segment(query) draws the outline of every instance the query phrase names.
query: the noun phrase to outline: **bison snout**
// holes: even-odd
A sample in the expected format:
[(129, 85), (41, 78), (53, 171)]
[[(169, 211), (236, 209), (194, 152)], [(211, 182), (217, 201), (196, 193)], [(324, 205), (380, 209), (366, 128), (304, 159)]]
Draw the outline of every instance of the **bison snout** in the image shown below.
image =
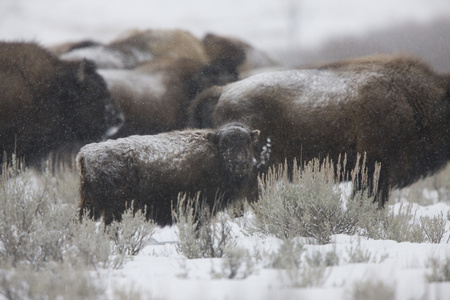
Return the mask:
[(251, 164), (246, 160), (234, 160), (229, 162), (228, 167), (229, 171), (233, 174), (237, 176), (243, 176), (247, 174), (251, 166)]

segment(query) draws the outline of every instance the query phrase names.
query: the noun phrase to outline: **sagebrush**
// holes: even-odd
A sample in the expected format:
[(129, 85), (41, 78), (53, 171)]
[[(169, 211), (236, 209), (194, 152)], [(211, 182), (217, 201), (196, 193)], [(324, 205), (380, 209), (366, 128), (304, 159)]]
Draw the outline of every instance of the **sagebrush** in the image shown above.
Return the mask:
[[(21, 161), (12, 156), (11, 161), (2, 164), (0, 183), (0, 293), (11, 299), (54, 299), (61, 295), (70, 295), (74, 299), (97, 299), (102, 289), (87, 271), (102, 268), (118, 268), (123, 265), (126, 255), (136, 255), (145, 245), (156, 227), (151, 223), (147, 222), (139, 214), (136, 219), (130, 208), (126, 213), (123, 222), (112, 227), (105, 228), (105, 224), (85, 218), (80, 222), (78, 215), (79, 198), (78, 193), (78, 176), (73, 168), (56, 168), (47, 164), (43, 171), (39, 172), (26, 169)], [(53, 282), (65, 282), (65, 278), (74, 282), (71, 286), (57, 285)], [(68, 274), (75, 274), (76, 280)], [(86, 287), (82, 292), (82, 286)]]
[(216, 207), (211, 208), (197, 196), (192, 199), (184, 195), (180, 195), (175, 207), (172, 210), (172, 215), (177, 227), (179, 240), (178, 247), (179, 252), (183, 254), (189, 259), (196, 258), (205, 258), (222, 257), (226, 250), (235, 248), (235, 240), (231, 233), (231, 228), (229, 222), (230, 218), (227, 214), (222, 212), (216, 214)]
[(374, 239), (390, 239), (399, 242), (422, 242), (439, 243), (446, 232), (446, 221), (443, 215), (432, 217), (416, 217), (412, 204), (401, 205), (396, 210), (390, 205), (381, 210), (374, 201), (374, 196), (377, 192), (376, 185), (381, 166), (376, 164), (374, 174), (368, 174), (363, 160), (361, 166), (351, 172), (353, 178), (357, 178), (360, 182), (353, 181), (353, 185), (358, 184), (367, 187), (360, 191), (354, 191), (352, 197), (344, 197), (340, 185), (339, 177), (347, 176), (346, 168), (335, 170), (334, 165), (331, 161), (315, 159), (303, 166), (298, 165), (294, 160), (294, 167), (291, 178), (288, 177), (286, 164), (269, 169), (266, 175), (259, 180), (261, 189), (259, 201), (253, 205), (255, 216), (253, 227), (249, 232), (258, 232), (270, 235), (283, 239), (297, 237), (308, 237), (314, 243), (324, 244), (329, 243), (332, 235), (339, 234), (358, 235)]

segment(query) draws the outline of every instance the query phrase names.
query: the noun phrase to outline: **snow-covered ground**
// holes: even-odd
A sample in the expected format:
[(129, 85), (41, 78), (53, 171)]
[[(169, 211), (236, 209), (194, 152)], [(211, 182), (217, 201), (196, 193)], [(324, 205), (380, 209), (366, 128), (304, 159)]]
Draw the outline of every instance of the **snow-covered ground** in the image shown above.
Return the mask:
[[(47, 45), (88, 38), (105, 42), (111, 40), (124, 31), (135, 28), (183, 28), (200, 37), (209, 32), (239, 37), (259, 48), (281, 58), (286, 63), (304, 63), (301, 57), (295, 57), (296, 48), (310, 56), (309, 61), (328, 58), (310, 55), (331, 40), (343, 37), (362, 38), (366, 34), (376, 32), (387, 32), (409, 24), (419, 32), (421, 27), (436, 24), (446, 24), (450, 18), (450, 5), (448, 0), (297, 0), (235, 0), (221, 1), (199, 0), (175, 0), (155, 1), (133, 0), (122, 1), (114, 0), (1, 0), (0, 5), (0, 40), (32, 40)], [(126, 286), (131, 290), (141, 291), (150, 299), (344, 299), (355, 281), (379, 280), (395, 286), (397, 299), (450, 299), (450, 283), (428, 284), (424, 277), (430, 270), (427, 262), (431, 256), (443, 259), (450, 254), (447, 232), (440, 244), (424, 244), (398, 243), (393, 241), (359, 239), (354, 236), (339, 235), (334, 237), (332, 245), (308, 245), (307, 250), (329, 251), (334, 245), (337, 255), (344, 257), (350, 248), (360, 244), (361, 249), (370, 253), (379, 261), (359, 264), (343, 262), (337, 266), (331, 267), (323, 285), (316, 288), (290, 288), (277, 270), (264, 268), (262, 263), (256, 265), (252, 274), (243, 280), (217, 279), (211, 274), (211, 270), (220, 272), (223, 259), (203, 259), (187, 260), (176, 252), (174, 242), (177, 238), (174, 228), (163, 228), (155, 236), (155, 242), (145, 248), (143, 252), (125, 264), (124, 269), (107, 271), (104, 278), (108, 288), (107, 293), (112, 295), (115, 289)], [(449, 59), (440, 55), (448, 56), (450, 35), (437, 34), (433, 40), (433, 46), (426, 49), (424, 56), (443, 70), (450, 71)], [(252, 253), (256, 250), (262, 253), (270, 253), (278, 248), (280, 240), (245, 235), (235, 223), (235, 233), (239, 236), (238, 245), (248, 249)], [(428, 206), (416, 206), (418, 215), (436, 215), (443, 212), (445, 217), (450, 207), (442, 202)], [(415, 39), (413, 34), (414, 43), (404, 45), (406, 50), (426, 46), (422, 35)], [(331, 53), (343, 50), (336, 48)], [(398, 39), (391, 41), (394, 45)]]
[[(250, 275), (244, 279), (235, 279), (217, 278), (217, 274), (223, 274), (223, 259), (197, 259), (187, 260), (183, 255), (177, 254), (175, 243), (149, 245), (134, 259), (126, 263), (123, 269), (108, 272), (106, 276), (109, 286), (108, 291), (114, 293), (115, 289), (121, 289), (139, 291), (156, 299), (306, 299), (347, 299), (355, 284), (368, 281), (375, 283), (381, 281), (395, 290), (396, 299), (449, 299), (450, 283), (427, 283), (426, 274), (431, 274), (430, 259), (435, 258), (444, 261), (450, 254), (450, 248), (447, 243), (448, 235), (447, 233), (440, 244), (429, 244), (399, 243), (388, 240), (369, 240), (355, 236), (339, 235), (333, 236), (331, 244), (325, 245), (306, 245), (306, 250), (310, 253), (319, 252), (323, 254), (330, 252), (334, 253), (341, 259), (337, 266), (328, 267), (324, 276), (324, 282), (317, 287), (293, 288), (293, 282), (283, 271), (264, 267), (264, 259), (256, 262)], [(237, 246), (248, 250), (252, 256), (265, 255), (267, 260), (270, 254), (277, 251), (281, 241), (270, 237), (247, 236), (240, 231), (238, 224), (232, 223), (235, 229), (234, 233), (238, 238)], [(437, 204), (427, 207), (417, 207), (417, 215), (446, 213), (450, 207), (444, 204)], [(173, 241), (177, 239), (174, 228), (166, 227), (153, 237), (159, 241)], [(353, 249), (371, 257), (369, 262), (359, 263), (349, 261), (349, 254)], [(246, 267), (241, 267), (242, 273)]]

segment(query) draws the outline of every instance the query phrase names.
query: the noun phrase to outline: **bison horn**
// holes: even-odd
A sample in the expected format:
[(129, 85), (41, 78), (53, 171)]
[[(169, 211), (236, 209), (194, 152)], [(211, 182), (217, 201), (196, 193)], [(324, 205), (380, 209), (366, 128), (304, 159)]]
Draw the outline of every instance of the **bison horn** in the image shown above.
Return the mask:
[(251, 132), (251, 136), (252, 142), (257, 142), (259, 140), (260, 132), (259, 130), (254, 130)]
[(79, 82), (83, 82), (85, 79), (85, 67), (87, 62), (84, 58), (80, 63), (77, 75), (77, 78)]

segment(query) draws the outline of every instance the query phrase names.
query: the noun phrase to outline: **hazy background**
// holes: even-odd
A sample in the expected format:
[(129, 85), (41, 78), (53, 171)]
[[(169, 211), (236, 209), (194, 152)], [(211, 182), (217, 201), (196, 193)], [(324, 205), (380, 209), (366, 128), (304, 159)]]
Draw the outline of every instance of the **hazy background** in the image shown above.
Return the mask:
[(46, 45), (89, 38), (104, 42), (110, 41), (123, 32), (130, 29), (167, 28), (179, 28), (187, 30), (200, 37), (208, 32), (239, 37), (247, 41), (257, 48), (264, 50), (281, 63), (295, 66), (299, 66), (314, 62), (321, 62), (374, 53), (391, 53), (402, 52), (416, 55), (433, 64), (437, 70), (450, 72), (450, 2), (446, 0), (256, 0), (229, 0), (225, 1), (197, 0), (166, 0), (162, 1), (146, 0), (128, 0), (124, 1), (108, 0), (0, 0), (0, 40), (33, 40)]

